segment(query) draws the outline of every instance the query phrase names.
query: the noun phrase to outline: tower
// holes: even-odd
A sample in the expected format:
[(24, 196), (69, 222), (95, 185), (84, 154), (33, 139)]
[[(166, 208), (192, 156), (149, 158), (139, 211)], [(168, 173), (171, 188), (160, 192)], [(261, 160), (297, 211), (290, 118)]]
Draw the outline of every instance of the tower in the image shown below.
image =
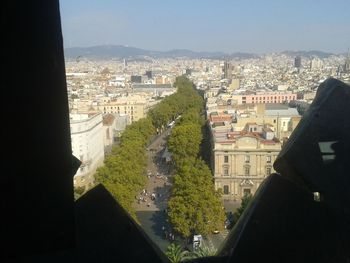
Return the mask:
[(298, 56), (296, 58), (295, 56), (294, 63), (294, 67), (299, 69), (300, 67), (301, 69), (301, 61), (302, 63), (301, 58), (302, 57)]
[(350, 53), (348, 48), (347, 58), (346, 56), (344, 67), (344, 72), (349, 73), (350, 73)]
[(223, 67), (223, 75), (224, 79), (231, 79), (232, 77), (232, 69), (231, 64), (227, 61), (225, 61)]

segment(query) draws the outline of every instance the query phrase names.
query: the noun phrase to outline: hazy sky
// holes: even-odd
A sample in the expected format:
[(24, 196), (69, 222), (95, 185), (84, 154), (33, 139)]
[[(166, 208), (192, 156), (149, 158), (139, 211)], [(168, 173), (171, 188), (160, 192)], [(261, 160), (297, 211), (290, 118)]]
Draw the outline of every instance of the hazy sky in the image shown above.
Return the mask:
[(254, 52), (258, 53), (289, 50), (319, 50), (338, 53), (347, 51), (350, 46), (350, 0), (255, 0), (137, 0), (61, 0), (60, 4), (64, 41), (65, 47), (88, 46), (111, 44), (118, 44), (153, 50), (188, 49), (197, 51)]

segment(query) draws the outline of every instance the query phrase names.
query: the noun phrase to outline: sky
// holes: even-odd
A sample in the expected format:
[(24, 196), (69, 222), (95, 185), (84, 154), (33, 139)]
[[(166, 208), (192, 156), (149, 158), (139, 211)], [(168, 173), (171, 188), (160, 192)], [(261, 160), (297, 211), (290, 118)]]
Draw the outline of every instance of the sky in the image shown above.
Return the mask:
[(335, 53), (345, 53), (350, 47), (350, 0), (214, 0), (60, 0), (60, 5), (63, 35), (65, 47), (84, 47), (100, 45), (122, 45), (152, 50), (163, 51), (174, 49), (189, 49), (195, 51), (218, 51), (230, 53), (239, 52), (250, 52), (255, 53), (278, 52), (286, 50), (318, 50)]

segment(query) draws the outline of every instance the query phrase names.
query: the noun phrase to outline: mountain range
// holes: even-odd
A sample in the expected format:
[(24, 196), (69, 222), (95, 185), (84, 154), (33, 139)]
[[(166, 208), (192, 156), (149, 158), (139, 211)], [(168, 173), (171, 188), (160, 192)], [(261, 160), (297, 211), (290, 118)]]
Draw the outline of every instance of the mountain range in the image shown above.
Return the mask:
[[(177, 49), (166, 51), (155, 51), (132, 47), (119, 45), (100, 45), (102, 46), (82, 47), (78, 47), (66, 48), (64, 51), (66, 59), (76, 59), (80, 57), (91, 59), (123, 59), (142, 60), (154, 58), (195, 58), (218, 59), (241, 59), (258, 58), (261, 56), (253, 53), (237, 52), (233, 53), (215, 52), (201, 52), (184, 49)], [(334, 54), (325, 52), (313, 50), (314, 51), (284, 51), (279, 53), (291, 56), (298, 56), (309, 57), (316, 56), (320, 58), (326, 58)]]

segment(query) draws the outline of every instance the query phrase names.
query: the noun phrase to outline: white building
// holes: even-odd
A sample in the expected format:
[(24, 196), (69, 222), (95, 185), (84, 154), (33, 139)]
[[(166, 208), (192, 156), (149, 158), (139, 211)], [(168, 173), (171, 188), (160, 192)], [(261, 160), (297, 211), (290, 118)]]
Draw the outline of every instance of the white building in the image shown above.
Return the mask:
[(84, 114), (70, 114), (70, 120), (71, 140), (73, 155), (79, 159), (82, 163), (76, 174), (74, 176), (74, 187), (88, 187), (92, 186), (94, 182), (94, 178), (93, 176), (97, 168), (103, 164), (104, 158), (104, 134), (102, 114), (98, 113), (88, 113)]

